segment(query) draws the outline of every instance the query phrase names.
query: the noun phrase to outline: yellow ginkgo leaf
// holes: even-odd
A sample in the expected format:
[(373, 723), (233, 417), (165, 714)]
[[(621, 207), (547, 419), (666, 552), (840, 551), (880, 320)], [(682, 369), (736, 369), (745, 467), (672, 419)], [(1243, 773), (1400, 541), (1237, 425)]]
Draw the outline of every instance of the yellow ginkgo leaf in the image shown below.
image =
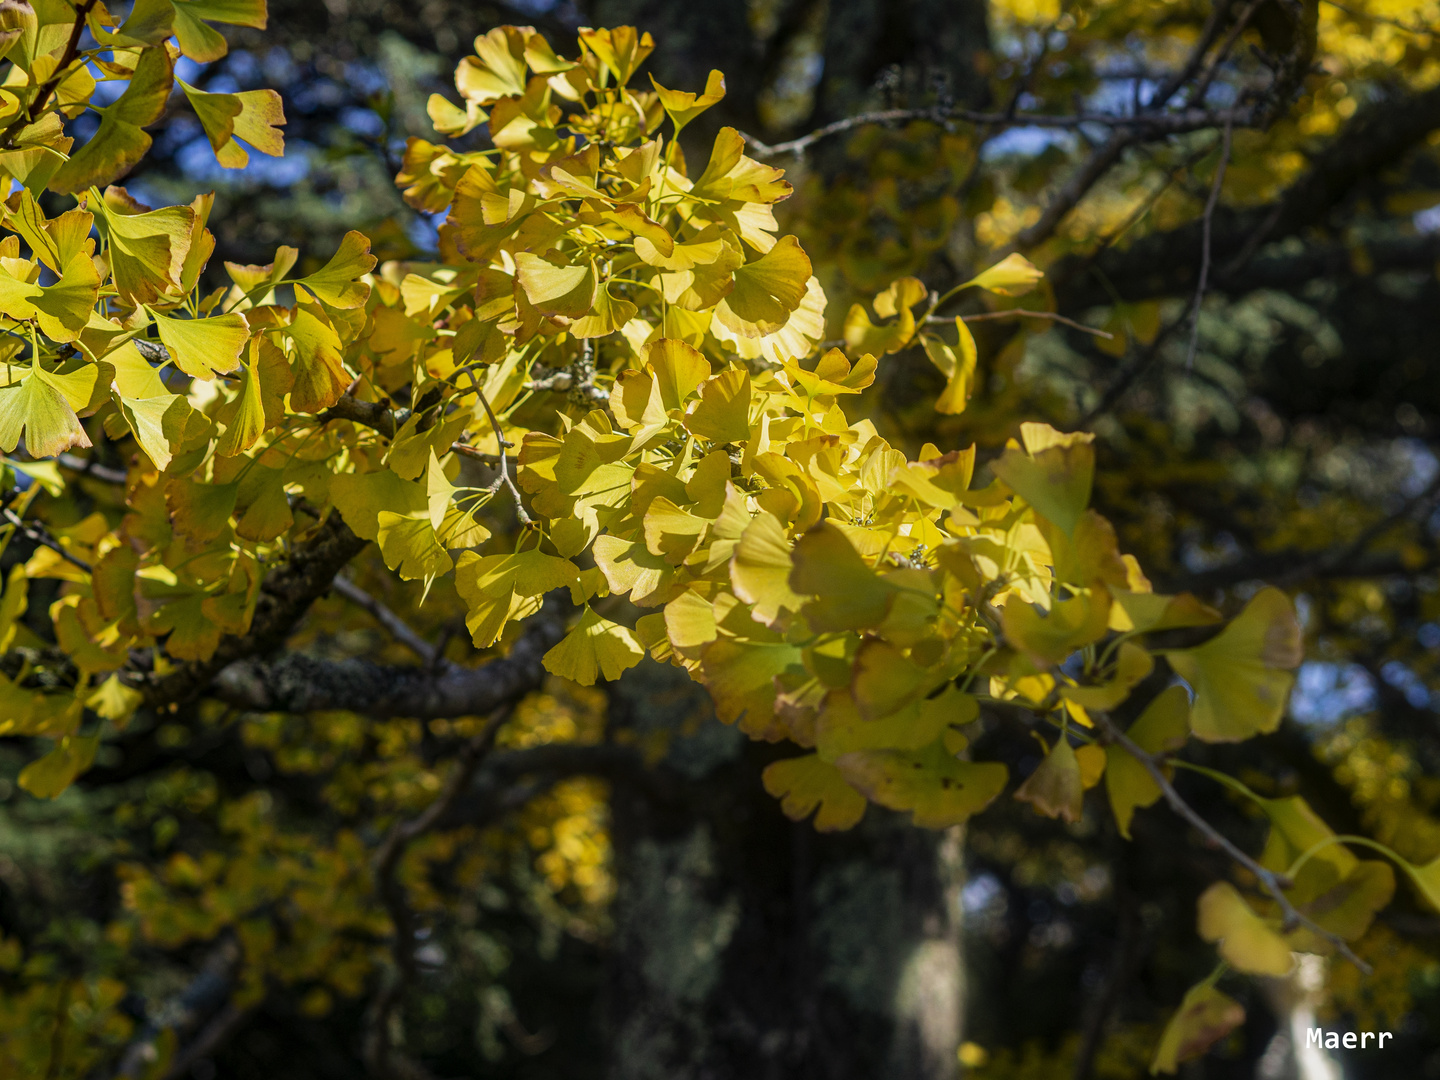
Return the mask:
[(585, 686), (593, 685), (599, 676), (610, 682), (619, 678), (624, 671), (638, 664), (645, 652), (632, 631), (623, 626), (603, 618), (587, 605), (581, 617), (565, 637), (545, 654), (542, 661), (545, 669), (554, 675), (571, 680)]
[(1019, 297), (1032, 290), (1036, 282), (1043, 278), (1043, 273), (1019, 253), (1012, 253), (998, 263), (966, 282), (962, 287), (978, 287), (997, 294), (1009, 297)]
[(429, 520), (428, 509), (425, 515), (403, 515), (384, 509), (378, 514), (376, 532), (382, 555), (388, 567), (396, 572), (404, 580), (422, 580), (429, 584), (434, 578), (451, 570), (454, 563), (437, 538), (435, 529)]
[(1293, 672), (1303, 659), (1302, 633), (1292, 603), (1279, 589), (1267, 588), (1256, 594), (1241, 613), (1220, 634), (1196, 648), (1168, 653), (1168, 660), (1176, 672), (1190, 684), (1196, 695), (1190, 721), (1195, 735), (1206, 742), (1234, 742), (1275, 730), (1279, 726), (1295, 676)]
[(34, 457), (51, 457), (74, 447), (89, 447), (92, 443), (79, 421), (78, 412), (87, 410), (102, 401), (111, 370), (108, 365), (73, 361), (53, 371), (47, 370), (42, 362), (34, 365), (26, 376), (17, 383), (0, 389), (0, 448), (9, 453), (17, 446), (23, 428), (27, 451)]
[(1245, 1022), (1245, 1011), (1239, 1003), (1219, 991), (1208, 980), (1191, 988), (1186, 994), (1180, 1006), (1165, 1027), (1150, 1067), (1150, 1073), (1175, 1073), (1180, 1065), (1201, 1056), (1214, 1044)]
[(762, 778), (766, 791), (774, 797), (781, 799), (781, 811), (792, 821), (802, 821), (818, 808), (814, 821), (815, 830), (822, 832), (841, 831), (851, 828), (862, 819), (867, 805), (865, 798), (849, 784), (834, 766), (823, 761), (815, 754), (775, 761), (765, 768)]
[(122, 189), (110, 188), (103, 197), (93, 191), (87, 205), (97, 214), (96, 220), (108, 237), (112, 281), (121, 299), (130, 304), (150, 303), (178, 288), (194, 232), (195, 210), (188, 206), (173, 206), (146, 211)]
[(877, 626), (886, 618), (896, 587), (879, 577), (858, 553), (843, 532), (828, 522), (822, 522), (809, 530), (797, 541), (792, 558), (794, 568), (788, 583), (797, 594), (816, 596), (801, 610), (812, 629), (819, 632), (859, 629)]
[(541, 314), (573, 319), (579, 319), (588, 314), (595, 302), (596, 282), (593, 268), (588, 264), (566, 266), (558, 265), (531, 253), (521, 252), (516, 255), (516, 278), (530, 303)]
[(736, 596), (750, 604), (755, 618), (767, 624), (775, 624), (782, 610), (798, 611), (805, 600), (789, 587), (789, 579), (793, 569), (790, 547), (783, 526), (771, 513), (761, 511), (744, 530), (730, 564), (730, 577)]
[(17, 778), (19, 786), (37, 798), (53, 799), (69, 787), (79, 775), (88, 769), (93, 762), (99, 743), (99, 736), (65, 735), (43, 756), (25, 766)]
[(1093, 587), (1068, 599), (1054, 601), (1048, 613), (1043, 615), (1016, 593), (1011, 595), (1002, 612), (1002, 624), (1007, 640), (1042, 665), (1060, 663), (1075, 650), (1100, 639), (1108, 630), (1111, 601), (1109, 591), (1097, 582)]
[(94, 186), (108, 183), (127, 172), (138, 163), (152, 144), (152, 138), (142, 129), (160, 118), (173, 85), (173, 62), (167, 49), (163, 46), (143, 49), (126, 90), (115, 103), (101, 110), (101, 121), (93, 136), (62, 165), (50, 180), (48, 186), (53, 191), (74, 194)]
[(486, 104), (508, 96), (521, 96), (526, 88), (525, 37), (522, 31), (512, 26), (502, 26), (478, 37), (474, 41), (475, 55), (463, 58), (456, 69), (455, 79), (457, 88), (470, 101), (480, 104)]
[(654, 49), (654, 40), (648, 32), (640, 33), (632, 25), (612, 28), (582, 28), (579, 32), (580, 43), (594, 54), (615, 78), (617, 85), (624, 86), (639, 67)]
[[(645, 355), (647, 367), (654, 375), (665, 410), (683, 409), (696, 391), (711, 375), (711, 365), (700, 352), (684, 342), (668, 338), (660, 338), (646, 346)], [(746, 434), (748, 437), (748, 414), (746, 420)]]
[(281, 156), (284, 152), (284, 139), (280, 128), (285, 122), (282, 99), (274, 90), (264, 89), (231, 93), (207, 93), (177, 79), (205, 132), (219, 163), (225, 168), (242, 168), (249, 163), (248, 153), (235, 139), (243, 140), (255, 149), (270, 156)]
[(715, 309), (715, 319), (740, 337), (758, 338), (780, 330), (805, 297), (812, 271), (810, 260), (793, 236), (782, 237), (764, 256), (733, 270), (733, 288)]
[(1039, 765), (1016, 791), (1014, 797), (1018, 800), (1028, 802), (1040, 813), (1051, 818), (1060, 818), (1072, 824), (1077, 823), (1083, 815), (1083, 786), (1080, 765), (1074, 749), (1062, 734)]
[[(1122, 746), (1106, 746), (1107, 763), (1104, 775), (1108, 797), (1120, 835), (1130, 840), (1130, 826), (1135, 809), (1150, 806), (1160, 799), (1162, 792), (1149, 772), (1135, 756)], [(1183, 746), (1189, 735), (1189, 698), (1183, 686), (1172, 685), (1155, 697), (1127, 732), (1128, 737), (1148, 754), (1168, 753)]]
[(700, 96), (690, 92), (666, 89), (651, 75), (651, 81), (658, 95), (662, 106), (673, 122), (676, 136), (694, 119), (724, 98), (726, 89), (723, 73), (713, 69), (709, 74), (704, 92)]
[[(14, 276), (7, 267), (0, 265), (0, 313), (20, 321), (33, 320), (45, 336), (57, 342), (70, 342), (79, 338), (90, 322), (99, 291), (100, 279), (88, 250), (81, 248), (72, 254), (60, 279), (54, 285), (42, 286), (31, 280), (23, 280)], [(32, 265), (32, 272), (38, 276), (39, 268)]]
[(332, 308), (347, 310), (363, 306), (370, 295), (370, 285), (360, 279), (376, 267), (377, 260), (370, 252), (370, 240), (362, 233), (352, 230), (345, 234), (335, 255), (319, 271), (295, 280), (324, 304)]
[(947, 377), (947, 384), (935, 404), (936, 411), (946, 414), (958, 414), (963, 412), (974, 389), (978, 359), (978, 350), (972, 333), (961, 318), (957, 316), (955, 323), (957, 330), (957, 344), (952, 348), (937, 336), (926, 334), (922, 341), (927, 357)]
[(685, 426), (691, 433), (717, 443), (744, 442), (750, 437), (749, 411), (751, 402), (751, 384), (748, 370), (742, 367), (731, 367), (704, 381), (700, 387), (700, 400), (684, 418)]
[(1292, 965), (1291, 949), (1282, 937), (1268, 926), (1249, 906), (1234, 887), (1227, 882), (1216, 882), (1199, 897), (1197, 925), (1199, 935), (1205, 941), (1218, 944), (1220, 955), (1237, 970), (1260, 975), (1282, 976), (1288, 973)]
[(803, 670), (800, 666), (801, 653), (798, 648), (781, 642), (744, 642), (721, 637), (705, 648), (702, 658), (702, 670), (715, 705), (716, 715), (722, 722), (736, 724), (751, 737), (777, 741), (788, 736), (790, 731), (775, 716), (776, 691), (775, 678), (787, 672)]
[(926, 750), (909, 752), (885, 750), (856, 751), (837, 758), (836, 766), (845, 779), (874, 802), (892, 809), (911, 812), (914, 824), (925, 828), (943, 828), (961, 824), (990, 804), (1004, 788), (1008, 774), (1006, 767), (998, 763), (973, 763), (959, 760), (937, 744)]
[(1050, 520), (1068, 535), (1073, 534), (1089, 502), (1093, 480), (1095, 460), (1092, 435), (1085, 433), (1063, 435), (1046, 425), (1025, 423), (1022, 427), (1025, 449), (1010, 447), (991, 466), (996, 475), (1033, 507), (1036, 513)]
[(239, 359), (250, 337), (249, 325), (243, 313), (235, 312), (199, 319), (173, 318), (151, 311), (160, 338), (178, 368), (193, 377), (211, 379), (215, 374), (234, 371), (239, 365)]

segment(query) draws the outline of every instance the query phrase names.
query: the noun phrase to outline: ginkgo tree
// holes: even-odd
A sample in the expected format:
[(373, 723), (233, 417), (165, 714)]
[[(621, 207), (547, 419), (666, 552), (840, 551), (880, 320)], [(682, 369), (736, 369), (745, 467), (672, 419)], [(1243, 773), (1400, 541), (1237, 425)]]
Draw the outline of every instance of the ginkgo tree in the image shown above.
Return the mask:
[[(214, 60), (226, 47), (211, 23), (265, 24), (263, 0), (140, 0), (122, 21), (96, 1), (4, 4), (3, 171), (9, 182), (0, 247), (1, 448), (7, 456), (5, 535), (35, 544), (0, 596), (0, 733), (35, 748), (18, 782), (38, 799), (59, 796), (141, 710), (160, 715), (208, 698), (254, 713), (338, 712), (426, 721), (488, 717), (462, 745), (436, 807), (462, 789), (515, 705), (548, 674), (583, 685), (617, 678), (647, 657), (682, 668), (709, 691), (721, 721), (801, 751), (768, 767), (763, 783), (791, 818), (842, 831), (877, 803), (935, 830), (963, 823), (1007, 792), (1046, 817), (1078, 822), (1086, 789), (1103, 784), (1119, 832), (1162, 799), (1234, 857), (1241, 873), (1202, 894), (1196, 924), (1221, 966), (1186, 995), (1160, 1041), (1152, 1068), (1170, 1073), (1239, 1024), (1244, 1011), (1214, 985), (1225, 971), (1281, 976), (1296, 952), (1345, 953), (1392, 897), (1397, 866), (1428, 902), (1440, 906), (1440, 861), (1417, 867), (1366, 839), (1336, 835), (1298, 795), (1274, 800), (1184, 758), (1187, 743), (1236, 743), (1277, 729), (1301, 657), (1301, 632), (1289, 598), (1264, 588), (1230, 621), (1191, 595), (1159, 595), (1090, 502), (1096, 465), (1091, 436), (1030, 422), (990, 461), (968, 448), (926, 445), (913, 460), (845, 408), (870, 388), (887, 356), (918, 343), (948, 381), (936, 408), (963, 413), (974, 383), (978, 348), (963, 318), (937, 332), (936, 310), (959, 289), (1012, 298), (1033, 289), (1042, 272), (1013, 253), (942, 297), (906, 276), (844, 315), (842, 341), (826, 341), (826, 296), (799, 241), (781, 233), (772, 208), (792, 192), (782, 170), (753, 159), (735, 129), (721, 128), (703, 164), (688, 162), (675, 137), (726, 92), (716, 71), (697, 93), (636, 77), (654, 43), (635, 28), (582, 29), (573, 60), (531, 28), (505, 26), (482, 36), (455, 75), (461, 104), (430, 99), (437, 141), (410, 140), (397, 181), (411, 206), (443, 217), (437, 261), (378, 264), (358, 232), (308, 274), (291, 247), (263, 266), (223, 265), (228, 282), (212, 288), (211, 198), (151, 209), (116, 183), (149, 149), (146, 127), (177, 99), (192, 109), (222, 166), (283, 152), (281, 101), (272, 91), (209, 94), (176, 78), (177, 59)], [(410, 668), (332, 661), (283, 648), (313, 603), (369, 544), (402, 582), (453, 581), (480, 663), (460, 664), (440, 650)], [(406, 844), (427, 826), (424, 813), (387, 834), (345, 925), (391, 938), (391, 965), (367, 1054), (380, 1075), (395, 1056), (389, 1025), (416, 943), (395, 871)], [(1201, 820), (1170, 784), (1174, 769), (1200, 770), (1269, 818), (1269, 842), (1253, 857)], [(127, 447), (123, 494), (75, 524), (47, 524), (46, 503), (96, 472), (80, 451), (103, 439)], [(968, 751), (982, 709), (1026, 726), (1044, 747), (1043, 763), (1021, 783)], [(270, 944), (235, 910), (166, 938), (201, 937), (233, 919), (251, 972), (240, 993), (260, 993)], [(357, 995), (385, 958), (366, 952), (324, 955), (335, 991)], [(34, 583), (59, 581), (45, 619), (26, 618)], [(1145, 701), (1134, 696), (1161, 663), (1182, 680)], [(161, 884), (136, 874), (127, 895), (160, 905)], [(78, 147), (66, 122), (89, 110), (101, 120)], [(220, 872), (196, 867), (175, 880), (203, 886)], [(457, 140), (483, 127), (490, 146), (463, 150)], [(113, 1010), (117, 990), (103, 987), (94, 1007)]]

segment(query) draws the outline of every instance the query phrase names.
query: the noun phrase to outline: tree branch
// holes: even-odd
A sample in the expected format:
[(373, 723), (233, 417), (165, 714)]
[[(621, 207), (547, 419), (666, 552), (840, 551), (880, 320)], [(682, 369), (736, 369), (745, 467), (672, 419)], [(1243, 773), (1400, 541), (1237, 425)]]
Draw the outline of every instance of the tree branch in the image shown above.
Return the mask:
[(390, 1026), (405, 989), (415, 979), (415, 916), (406, 899), (404, 886), (396, 878), (399, 864), (410, 844), (438, 825), (468, 785), (480, 763), (492, 747), (499, 729), (511, 713), (508, 705), (492, 712), (479, 733), (466, 743), (437, 798), (414, 818), (393, 825), (373, 859), (376, 888), (394, 926), (392, 950), (396, 974), (388, 980), (372, 1004), (364, 1046), (367, 1070), (378, 1080), (390, 1080), (394, 1073)]
[(214, 679), (214, 693), (223, 700), (245, 710), (305, 713), (320, 710), (345, 710), (376, 718), (405, 717), (423, 720), (487, 714), (539, 687), (546, 676), (541, 659), (564, 635), (568, 601), (562, 594), (552, 594), (539, 613), (526, 621), (525, 628), (508, 655), (471, 669), (450, 663), (438, 671), (420, 666), (388, 666), (357, 659), (330, 661), (290, 652), (269, 660), (238, 657)]
[(334, 591), (366, 611), (398, 642), (409, 649), (428, 666), (433, 668), (439, 658), (436, 649), (407, 624), (387, 606), (346, 577), (337, 574), (333, 582)]
[(131, 670), (122, 673), (125, 681), (142, 692), (146, 706), (157, 708), (186, 703), (201, 696), (218, 674), (234, 663), (278, 649), (313, 602), (331, 588), (335, 574), (364, 548), (367, 542), (355, 535), (337, 514), (333, 513), (307, 538), (293, 546), (289, 560), (269, 572), (262, 584), (248, 632), (224, 637), (210, 659), (177, 664), (164, 674)]
[(1097, 712), (1092, 715), (1107, 742), (1121, 746), (1139, 762), (1159, 788), (1172, 810), (1199, 831), (1211, 845), (1219, 848), (1255, 877), (1280, 908), (1283, 927), (1288, 930), (1300, 926), (1325, 939), (1343, 956), (1366, 974), (1371, 974), (1371, 967), (1356, 955), (1345, 940), (1337, 934), (1322, 927), (1297, 910), (1282, 890), (1292, 884), (1283, 876), (1264, 867), (1207, 822), (1179, 794), (1155, 758), (1123, 733), (1105, 713)]

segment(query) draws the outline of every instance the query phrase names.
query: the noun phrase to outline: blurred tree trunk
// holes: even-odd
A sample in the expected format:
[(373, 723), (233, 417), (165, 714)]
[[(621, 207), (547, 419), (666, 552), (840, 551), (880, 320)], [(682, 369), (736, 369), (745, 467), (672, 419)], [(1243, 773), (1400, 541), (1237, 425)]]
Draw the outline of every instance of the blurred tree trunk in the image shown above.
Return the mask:
[(959, 941), (960, 836), (913, 829), (904, 818), (871, 808), (861, 826), (849, 833), (825, 835), (785, 819), (761, 786), (760, 772), (777, 752), (715, 722), (706, 694), (681, 671), (646, 663), (611, 687), (611, 723), (633, 733), (642, 745), (665, 745), (665, 763), (686, 779), (684, 803), (664, 806), (617, 785), (613, 829), (619, 887), (608, 1001), (612, 1080), (695, 1080), (706, 1079), (941, 1080), (955, 1075), (965, 981)]

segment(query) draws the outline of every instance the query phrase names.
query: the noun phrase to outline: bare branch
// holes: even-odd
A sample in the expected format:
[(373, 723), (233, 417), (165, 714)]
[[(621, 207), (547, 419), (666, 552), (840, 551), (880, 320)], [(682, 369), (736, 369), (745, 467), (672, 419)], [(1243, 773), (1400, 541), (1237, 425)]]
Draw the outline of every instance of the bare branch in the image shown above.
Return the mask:
[(528, 526), (534, 524), (524, 507), (522, 496), (510, 475), (506, 452), (513, 444), (505, 440), (500, 424), (481, 388), (473, 369), (467, 368), (475, 394), (481, 403), (493, 429), (497, 441), (498, 453), (497, 467), (499, 474), (491, 487), (492, 491), (504, 486), (510, 494), (515, 505), (517, 517), (523, 525)]
[(372, 428), (388, 438), (393, 438), (400, 425), (408, 418), (408, 410), (394, 411), (385, 403), (364, 401), (347, 394), (342, 396), (329, 408), (318, 415), (322, 424), (337, 419), (347, 420)]
[[(1012, 317), (1025, 317), (1053, 321), (1091, 335), (1108, 340), (1114, 337), (1112, 333), (1097, 328), (1091, 327), (1054, 312), (1046, 312), (1023, 309), (1011, 309), (1007, 310), (959, 317), (966, 323), (982, 322)], [(947, 324), (953, 321), (951, 317), (931, 315), (925, 321), (932, 324)]]
[(768, 144), (748, 134), (741, 134), (753, 154), (760, 158), (771, 158), (791, 154), (800, 155), (816, 143), (863, 126), (925, 120), (937, 122), (957, 121), (1000, 129), (1026, 127), (1068, 130), (1089, 126), (1104, 127), (1131, 134), (1152, 137), (1181, 134), (1220, 126), (1228, 121), (1244, 127), (1251, 125), (1255, 110), (1246, 108), (1220, 110), (1186, 109), (1161, 113), (1145, 113), (1127, 116), (1104, 113), (1057, 114), (980, 112), (966, 109), (901, 108), (873, 111), (835, 121), (798, 138), (775, 144)]
[(76, 59), (88, 16), (95, 7), (98, 0), (83, 0), (75, 4), (73, 22), (67, 42), (50, 78), (41, 86), (27, 109), (8, 125), (0, 135), (0, 150), (11, 150), (15, 148), (14, 138), (27, 127), (38, 120), (54, 92), (71, 73), (70, 66)]
[(526, 621), (525, 628), (508, 655), (473, 668), (450, 663), (435, 671), (420, 665), (386, 666), (359, 659), (325, 660), (297, 653), (286, 653), (272, 659), (243, 659), (218, 673), (211, 690), (214, 695), (239, 708), (256, 711), (306, 712), (339, 709), (377, 718), (406, 717), (422, 720), (484, 715), (539, 687), (545, 678), (542, 656), (564, 637), (569, 600), (562, 591), (549, 597), (541, 611)]
[[(1209, 196), (1204, 210), (1202, 230), (1202, 254), (1197, 287), (1190, 309), (1191, 327), (1185, 362), (1186, 371), (1192, 368), (1198, 345), (1200, 312), (1209, 278), (1211, 258), (1211, 233), (1213, 217), (1219, 198), (1230, 157), (1232, 138), (1232, 127), (1228, 122), (1223, 131), (1220, 155)], [(1253, 3), (1247, 11), (1253, 10)]]
[(127, 481), (127, 473), (101, 464), (93, 460), (62, 452), (55, 460), (63, 468), (92, 477), (103, 482), (124, 485)]
[(5, 508), (0, 514), (14, 527), (34, 542), (52, 550), (63, 559), (87, 573), (92, 572), (92, 566), (71, 553), (56, 540), (41, 523), (32, 521), (28, 522), (23, 519), (11, 509)]
[(1105, 713), (1092, 714), (1107, 741), (1122, 747), (1138, 761), (1160, 789), (1170, 807), (1196, 829), (1214, 846), (1222, 850), (1257, 879), (1281, 910), (1283, 927), (1288, 930), (1300, 926), (1325, 939), (1342, 955), (1366, 974), (1371, 974), (1371, 967), (1355, 954), (1343, 937), (1319, 925), (1296, 909), (1283, 890), (1293, 884), (1286, 878), (1264, 867), (1207, 822), (1179, 794), (1155, 758), (1123, 733)]
[(399, 864), (411, 842), (433, 829), (442, 820), (469, 784), (479, 764), (492, 747), (499, 729), (511, 714), (509, 705), (493, 711), (479, 732), (464, 746), (438, 796), (415, 818), (394, 824), (374, 856), (373, 869), (377, 890), (394, 927), (392, 950), (395, 973), (386, 983), (371, 1006), (364, 1048), (367, 1069), (378, 1080), (389, 1080), (392, 1074), (391, 1020), (407, 985), (415, 978), (416, 919), (406, 899), (404, 886), (396, 877)]
[(337, 576), (333, 582), (334, 591), (366, 611), (398, 642), (408, 648), (432, 669), (440, 658), (434, 648), (386, 605), (344, 576)]

